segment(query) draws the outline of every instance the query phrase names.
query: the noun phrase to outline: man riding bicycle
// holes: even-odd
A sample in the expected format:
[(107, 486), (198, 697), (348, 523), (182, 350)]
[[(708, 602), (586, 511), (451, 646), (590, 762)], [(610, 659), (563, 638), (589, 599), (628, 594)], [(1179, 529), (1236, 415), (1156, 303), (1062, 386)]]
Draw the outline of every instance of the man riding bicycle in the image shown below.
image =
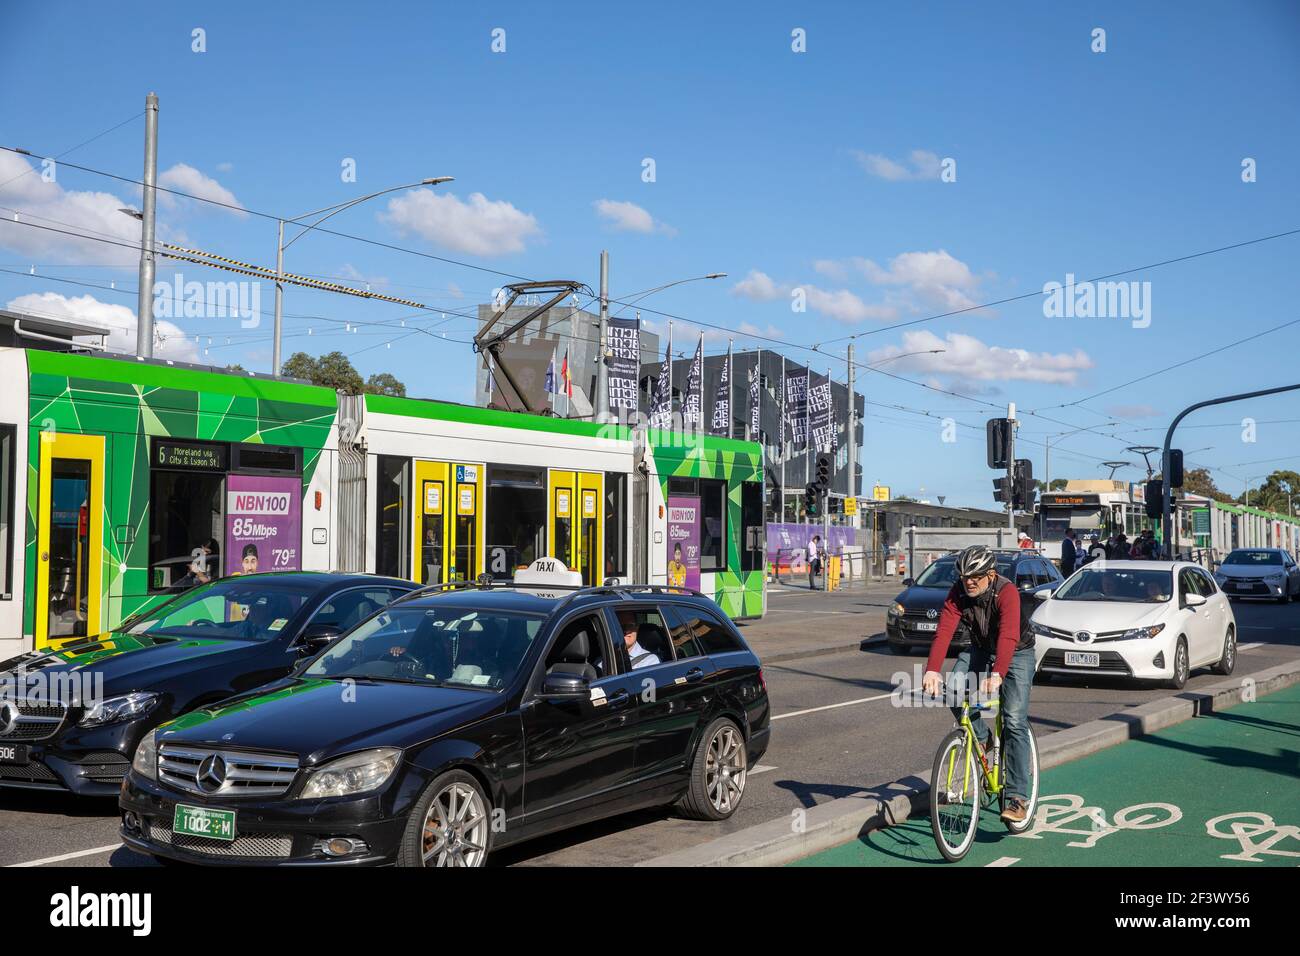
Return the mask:
[[(923, 680), (924, 692), (937, 697), (944, 688), (940, 668), (959, 625), (970, 632), (970, 645), (960, 653), (952, 669), (953, 684), (961, 688), (970, 673), (984, 674), (992, 663), (992, 673), (980, 683), (980, 693), (990, 695), (1001, 692), (1007, 798), (1000, 818), (1012, 824), (1024, 821), (1028, 807), (1027, 796), (1030, 749), (1028, 718), (1030, 691), (1035, 669), (1034, 638), (1016, 585), (996, 572), (994, 552), (981, 544), (963, 549), (956, 563), (958, 579), (949, 592), (940, 615), (937, 632), (930, 651)], [(982, 745), (987, 747), (992, 733), (981, 719), (974, 722)], [(952, 712), (960, 720), (960, 700)]]

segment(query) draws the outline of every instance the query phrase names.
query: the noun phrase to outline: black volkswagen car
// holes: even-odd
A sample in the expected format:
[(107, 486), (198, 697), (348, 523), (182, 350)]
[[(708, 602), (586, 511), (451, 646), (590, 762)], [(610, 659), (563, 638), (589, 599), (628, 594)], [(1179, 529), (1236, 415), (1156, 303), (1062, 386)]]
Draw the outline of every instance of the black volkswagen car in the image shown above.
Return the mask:
[[(939, 558), (924, 569), (916, 580), (907, 577), (902, 583), (906, 589), (898, 595), (886, 614), (886, 634), (890, 649), (903, 655), (917, 650), (928, 651), (937, 630), (939, 614), (949, 592), (956, 580), (956, 554)], [(997, 573), (1015, 583), (1023, 593), (1034, 593), (1038, 588), (1055, 587), (1064, 579), (1053, 563), (1032, 549), (995, 551)], [(950, 646), (950, 654), (969, 645), (969, 636), (960, 627)]]
[(115, 631), (91, 639), (79, 638), (0, 662), (7, 697), (0, 700), (0, 786), (63, 790), (90, 796), (116, 796), (138, 742), (150, 729), (187, 711), (281, 678), (348, 628), (416, 587), (411, 581), (360, 574), (280, 572), (226, 578), (194, 588), (122, 623)]
[(492, 850), (567, 827), (638, 808), (675, 803), (688, 816), (719, 821), (734, 813), (744, 794), (748, 770), (768, 747), (769, 702), (758, 659), (712, 600), (676, 588), (611, 586), (563, 591), (484, 583), (405, 598), (364, 622), (287, 679), (164, 724), (143, 740), (121, 793), (122, 837), (128, 846), (166, 860), (228, 864), (482, 866)]

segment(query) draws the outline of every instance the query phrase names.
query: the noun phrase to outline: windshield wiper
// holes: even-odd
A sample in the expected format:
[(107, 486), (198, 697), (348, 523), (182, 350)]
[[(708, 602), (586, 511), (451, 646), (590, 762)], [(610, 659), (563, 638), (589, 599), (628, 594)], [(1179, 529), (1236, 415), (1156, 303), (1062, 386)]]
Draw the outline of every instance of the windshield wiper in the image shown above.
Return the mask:
[(367, 680), (379, 682), (389, 682), (420, 685), (425, 686), (443, 686), (444, 682), (430, 678), (416, 678), (385, 675), (363, 674), (340, 674), (314, 675), (308, 672), (302, 676), (309, 677), (323, 677), (327, 679), (338, 680), (350, 679), (355, 680)]

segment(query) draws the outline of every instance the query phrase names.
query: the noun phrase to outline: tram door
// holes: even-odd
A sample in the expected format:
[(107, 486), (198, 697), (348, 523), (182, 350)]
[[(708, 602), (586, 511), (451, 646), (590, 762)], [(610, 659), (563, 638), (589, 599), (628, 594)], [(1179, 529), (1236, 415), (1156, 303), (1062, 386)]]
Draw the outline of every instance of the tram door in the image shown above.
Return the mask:
[(37, 648), (63, 638), (95, 636), (102, 631), (101, 597), (102, 593), (105, 438), (92, 436), (41, 433), (40, 440), (38, 503), (35, 644)]
[(482, 570), (483, 482), (485, 467), (481, 464), (415, 461), (415, 478), (417, 507), (414, 511), (413, 537), (416, 543), (411, 578), (420, 584), (434, 584), (460, 580), (473, 580)]
[(551, 470), (550, 475), (549, 509), (551, 532), (549, 553), (571, 569), (579, 571), (584, 585), (590, 586), (601, 583), (604, 565), (602, 525), (603, 473), (594, 473)]

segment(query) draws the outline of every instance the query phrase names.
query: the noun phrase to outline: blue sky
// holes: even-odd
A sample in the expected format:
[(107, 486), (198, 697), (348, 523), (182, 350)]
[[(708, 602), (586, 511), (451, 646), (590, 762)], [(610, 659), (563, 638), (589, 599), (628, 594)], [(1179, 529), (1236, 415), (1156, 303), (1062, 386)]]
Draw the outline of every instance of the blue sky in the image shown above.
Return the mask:
[[(1162, 367), (1294, 319), (1299, 235), (1122, 277), (1151, 285), (1147, 328), (1124, 318), (1046, 318), (1041, 296), (883, 332), (883, 327), (1115, 271), (1299, 228), (1300, 9), (1294, 3), (970, 4), (566, 4), (560, 12), (533, 4), (321, 3), (292, 9), (234, 2), (193, 13), (179, 5), (65, 3), (5, 6), (0, 18), (0, 144), (55, 156), (140, 113), (148, 90), (161, 96), (159, 168), (167, 182), (261, 213), (288, 216), (426, 176), (455, 175), (455, 183), (376, 200), (333, 218), (332, 229), (466, 264), (453, 264), (317, 232), (289, 249), (287, 270), (345, 278), (430, 306), (431, 312), (289, 287), (284, 352), (345, 350), (364, 373), (391, 371), (416, 395), (466, 401), (473, 395), (468, 313), (507, 278), (574, 278), (596, 286), (599, 249), (609, 248), (614, 297), (693, 275), (725, 270), (729, 279), (683, 285), (644, 300), (644, 307), (786, 342), (787, 353), (844, 375), (843, 336), (857, 334), (856, 357), (865, 363), (937, 347), (944, 353), (894, 359), (882, 370), (963, 395), (959, 398), (873, 372), (857, 375), (869, 406), (863, 477), (909, 494), (989, 507), (981, 423), (1009, 400), (1028, 411), (1021, 430), (1041, 478), (1045, 435), (1121, 421), (1065, 440), (1052, 456), (1054, 477), (1104, 477), (1098, 459), (1134, 459), (1125, 444), (1158, 443), (1173, 413), (1204, 397), (1300, 381), (1300, 324), (1109, 394), (1090, 397)], [(129, 249), (0, 220), (0, 304), (123, 324), (117, 344), (130, 342), (136, 271)], [(1282, 397), (1201, 413), (1180, 441), (1194, 463), (1213, 466), (1221, 488), (1240, 494), (1243, 479), (1300, 464), (1300, 400)], [(131, 242), (139, 227), (115, 208), (140, 202), (132, 185), (61, 166), (49, 184), (0, 152), (0, 217)], [(184, 200), (159, 205), (159, 237), (249, 262), (273, 265), (275, 222)], [(269, 369), (271, 288), (266, 285), (258, 329), (225, 317), (176, 318), (160, 351), (193, 360)], [(68, 161), (138, 179), (144, 122), (138, 117), (64, 156)], [(224, 279), (201, 267), (161, 264), (158, 279)], [(1256, 160), (1257, 181), (1242, 183), (1243, 158)], [(956, 181), (939, 181), (942, 160), (955, 159)], [(706, 349), (725, 350), (727, 333), (711, 331)], [(956, 442), (944, 442), (943, 418), (959, 422)], [(792, 51), (793, 29), (806, 30), (806, 53)], [(1241, 440), (1246, 416), (1257, 420), (1253, 443)], [(1105, 29), (1105, 52), (1092, 52), (1094, 28)], [(193, 29), (205, 30), (206, 52), (193, 52)], [(340, 178), (345, 159), (356, 161), (356, 182)], [(493, 30), (504, 29), (505, 52), (492, 52)], [(654, 159), (655, 182), (643, 182), (643, 159)], [(797, 289), (808, 310), (791, 311)]]

